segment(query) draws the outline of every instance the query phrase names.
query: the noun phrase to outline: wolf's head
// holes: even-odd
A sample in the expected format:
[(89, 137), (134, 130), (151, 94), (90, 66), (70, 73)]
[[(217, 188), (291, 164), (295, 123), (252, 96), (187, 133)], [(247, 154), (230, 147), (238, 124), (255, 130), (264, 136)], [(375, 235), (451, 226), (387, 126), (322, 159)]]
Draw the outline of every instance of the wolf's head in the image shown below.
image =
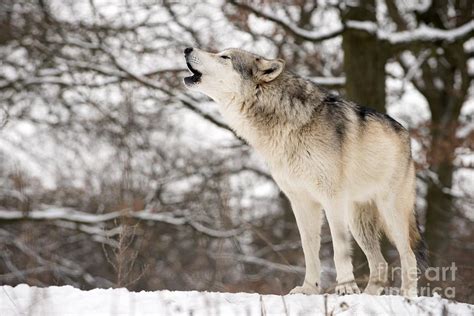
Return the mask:
[(226, 103), (234, 99), (239, 99), (247, 95), (254, 92), (257, 85), (269, 83), (276, 79), (283, 71), (285, 63), (282, 59), (275, 59), (271, 60), (239, 49), (227, 49), (218, 53), (212, 53), (203, 51), (196, 48), (185, 48), (184, 53), (187, 65), (193, 75), (188, 77), (184, 78), (184, 83), (189, 88), (204, 93), (218, 102), (222, 103)]

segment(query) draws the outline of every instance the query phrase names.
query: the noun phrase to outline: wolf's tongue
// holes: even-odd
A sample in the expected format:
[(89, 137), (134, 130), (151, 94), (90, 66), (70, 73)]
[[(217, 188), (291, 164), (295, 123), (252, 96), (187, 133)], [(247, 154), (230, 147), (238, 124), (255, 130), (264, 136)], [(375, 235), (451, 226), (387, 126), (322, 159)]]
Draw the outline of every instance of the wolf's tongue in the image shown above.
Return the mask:
[(194, 72), (192, 76), (185, 77), (184, 80), (185, 84), (192, 85), (190, 84), (195, 84), (199, 82), (201, 78), (202, 74), (200, 72), (196, 72), (195, 74)]
[(191, 71), (193, 75), (184, 78), (184, 82), (189, 85), (197, 83), (200, 81), (202, 74), (202, 73), (192, 67), (192, 65), (188, 62), (186, 62), (188, 69)]

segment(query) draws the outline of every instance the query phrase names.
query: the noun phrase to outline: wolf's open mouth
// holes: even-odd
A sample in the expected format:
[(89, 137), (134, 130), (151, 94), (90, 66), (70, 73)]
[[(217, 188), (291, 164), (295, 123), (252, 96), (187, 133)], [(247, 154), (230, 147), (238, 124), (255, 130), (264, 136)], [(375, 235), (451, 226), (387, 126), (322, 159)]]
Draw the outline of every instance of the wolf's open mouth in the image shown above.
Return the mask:
[(195, 84), (199, 82), (201, 78), (202, 74), (202, 73), (197, 70), (193, 68), (189, 62), (186, 62), (188, 68), (193, 74), (194, 75), (190, 76), (184, 78), (184, 82), (189, 85)]

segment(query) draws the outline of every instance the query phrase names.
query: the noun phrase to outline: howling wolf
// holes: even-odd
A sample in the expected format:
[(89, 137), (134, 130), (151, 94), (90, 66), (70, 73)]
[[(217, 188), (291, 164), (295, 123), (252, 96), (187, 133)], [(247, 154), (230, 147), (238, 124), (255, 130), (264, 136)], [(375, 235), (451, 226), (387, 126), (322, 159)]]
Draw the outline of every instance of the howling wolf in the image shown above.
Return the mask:
[(380, 248), (380, 235), (383, 231), (396, 247), (401, 259), (402, 295), (417, 296), (417, 254), (424, 255), (424, 246), (414, 215), (415, 191), (415, 169), (411, 154), (409, 134), (405, 128), (389, 116), (338, 97), (313, 83), (285, 70), (285, 62), (281, 59), (269, 59), (238, 49), (228, 49), (218, 53), (211, 53), (195, 48), (186, 48), (184, 52), (187, 65), (193, 75), (183, 79), (188, 88), (205, 94), (217, 102), (221, 113), (230, 127), (250, 144), (266, 161), (277, 184), (290, 200), (302, 241), (306, 270), (304, 283), (294, 288), (290, 293), (316, 294), (320, 292), (320, 233), (323, 208), (330, 227), (334, 251), (334, 259), (337, 275), (336, 294), (360, 293), (354, 278), (351, 256), (351, 234), (357, 242), (367, 257), (370, 270), (370, 277), (364, 293), (380, 294), (387, 282), (388, 267)]

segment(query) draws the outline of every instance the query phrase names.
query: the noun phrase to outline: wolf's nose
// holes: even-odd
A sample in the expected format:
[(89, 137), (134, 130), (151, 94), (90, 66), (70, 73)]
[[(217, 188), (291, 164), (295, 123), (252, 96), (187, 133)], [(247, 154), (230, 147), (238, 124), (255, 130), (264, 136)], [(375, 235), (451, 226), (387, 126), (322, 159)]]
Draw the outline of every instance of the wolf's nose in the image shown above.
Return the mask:
[(185, 48), (184, 53), (186, 56), (190, 54), (193, 50), (193, 48), (191, 47), (187, 47), (189, 48)]

